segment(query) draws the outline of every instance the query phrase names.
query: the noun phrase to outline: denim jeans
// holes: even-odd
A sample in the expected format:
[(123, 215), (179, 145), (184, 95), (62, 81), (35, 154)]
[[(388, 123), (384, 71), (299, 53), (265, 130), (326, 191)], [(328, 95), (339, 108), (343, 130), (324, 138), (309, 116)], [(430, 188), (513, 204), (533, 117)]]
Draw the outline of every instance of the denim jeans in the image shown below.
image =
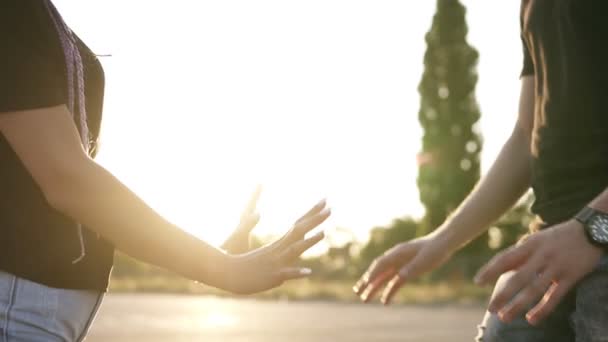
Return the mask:
[(64, 342), (83, 341), (102, 300), (103, 294), (95, 291), (73, 290), (51, 288), (20, 278), (8, 273), (0, 271), (0, 342)]
[[(495, 315), (487, 312), (479, 328), (479, 333), (475, 341), (479, 342), (608, 342), (608, 256), (604, 256), (596, 270), (580, 281), (578, 285), (566, 295), (550, 316), (537, 326), (530, 325), (526, 320), (524, 314), (509, 323), (503, 323)], [(504, 274), (496, 284), (495, 291), (503, 287), (510, 274)]]

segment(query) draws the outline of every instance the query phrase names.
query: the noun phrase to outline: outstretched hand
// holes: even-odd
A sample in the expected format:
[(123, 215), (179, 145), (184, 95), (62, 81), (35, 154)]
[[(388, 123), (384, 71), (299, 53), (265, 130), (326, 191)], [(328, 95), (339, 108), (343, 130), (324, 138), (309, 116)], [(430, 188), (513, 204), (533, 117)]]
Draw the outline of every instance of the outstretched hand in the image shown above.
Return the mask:
[(295, 222), (292, 228), (280, 239), (268, 245), (244, 254), (238, 255), (233, 258), (233, 263), (229, 267), (229, 276), (224, 289), (239, 294), (250, 294), (267, 290), (278, 286), (288, 280), (302, 278), (311, 274), (311, 270), (303, 268), (294, 267), (295, 263), (304, 252), (325, 238), (323, 232), (318, 233), (311, 237), (305, 238), (306, 234), (324, 222), (330, 215), (330, 210), (326, 208), (326, 201), (322, 201)]
[(381, 297), (381, 301), (386, 305), (390, 304), (391, 300), (398, 291), (406, 282), (415, 278), (443, 264), (451, 256), (451, 251), (444, 247), (437, 237), (431, 236), (426, 236), (407, 242), (401, 243), (388, 250), (374, 261), (353, 288), (354, 292), (366, 303), (372, 300), (377, 292), (384, 287), (384, 291)]

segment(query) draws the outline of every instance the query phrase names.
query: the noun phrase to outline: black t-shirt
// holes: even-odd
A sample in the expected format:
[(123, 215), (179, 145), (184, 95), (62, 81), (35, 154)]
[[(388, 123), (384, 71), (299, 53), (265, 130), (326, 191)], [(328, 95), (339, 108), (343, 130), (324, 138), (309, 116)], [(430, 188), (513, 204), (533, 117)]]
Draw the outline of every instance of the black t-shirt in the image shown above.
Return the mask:
[(534, 75), (536, 83), (534, 125), (532, 140), (533, 168), (533, 187), (536, 198), (532, 211), (550, 225), (572, 218), (574, 214), (591, 201), (608, 186), (608, 23), (607, 18), (608, 0), (523, 0), (521, 18), (524, 47), (524, 62), (523, 75)]
[[(113, 247), (105, 240), (84, 227), (83, 231), (83, 247), (78, 233), (78, 223), (50, 207), (38, 186), (4, 137), (0, 134), (0, 227), (0, 270), (52, 287), (60, 288), (106, 290), (113, 261)], [(0, 55), (0, 115), (7, 112), (50, 107), (68, 103), (68, 88), (66, 60), (57, 28), (44, 0), (2, 0), (0, 4), (0, 44), (2, 48)], [(84, 74), (84, 89), (88, 127), (93, 141), (97, 140), (101, 121), (104, 83), (103, 70), (95, 55), (76, 37), (77, 46), (81, 56)], [(82, 246), (86, 252), (84, 259), (74, 263), (81, 254)], [(90, 152), (94, 153), (95, 145)]]

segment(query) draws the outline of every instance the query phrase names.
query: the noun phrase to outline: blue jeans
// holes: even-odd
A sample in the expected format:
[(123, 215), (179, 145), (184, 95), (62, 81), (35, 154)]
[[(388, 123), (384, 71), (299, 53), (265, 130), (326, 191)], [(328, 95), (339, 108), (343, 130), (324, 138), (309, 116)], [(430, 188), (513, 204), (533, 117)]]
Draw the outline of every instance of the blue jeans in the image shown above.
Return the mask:
[(0, 271), (0, 342), (64, 342), (83, 341), (102, 300), (103, 294), (95, 291), (71, 290), (51, 288), (20, 278), (8, 273)]
[[(479, 328), (479, 333), (475, 341), (479, 342), (608, 342), (608, 256), (604, 256), (597, 269), (585, 278), (572, 290), (564, 298), (551, 315), (538, 326), (532, 326), (526, 320), (523, 314), (510, 323), (503, 323), (495, 315), (487, 312)], [(510, 274), (504, 274), (495, 286), (495, 292), (504, 286)]]

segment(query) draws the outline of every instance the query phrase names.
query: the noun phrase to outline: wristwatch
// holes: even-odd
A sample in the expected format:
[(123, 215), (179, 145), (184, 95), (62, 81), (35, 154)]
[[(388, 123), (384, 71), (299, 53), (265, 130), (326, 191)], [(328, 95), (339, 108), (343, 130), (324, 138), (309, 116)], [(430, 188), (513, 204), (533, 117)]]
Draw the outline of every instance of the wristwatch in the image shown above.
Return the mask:
[(608, 252), (608, 214), (589, 207), (584, 207), (575, 217), (575, 219), (583, 224), (586, 235), (590, 243), (603, 249)]

